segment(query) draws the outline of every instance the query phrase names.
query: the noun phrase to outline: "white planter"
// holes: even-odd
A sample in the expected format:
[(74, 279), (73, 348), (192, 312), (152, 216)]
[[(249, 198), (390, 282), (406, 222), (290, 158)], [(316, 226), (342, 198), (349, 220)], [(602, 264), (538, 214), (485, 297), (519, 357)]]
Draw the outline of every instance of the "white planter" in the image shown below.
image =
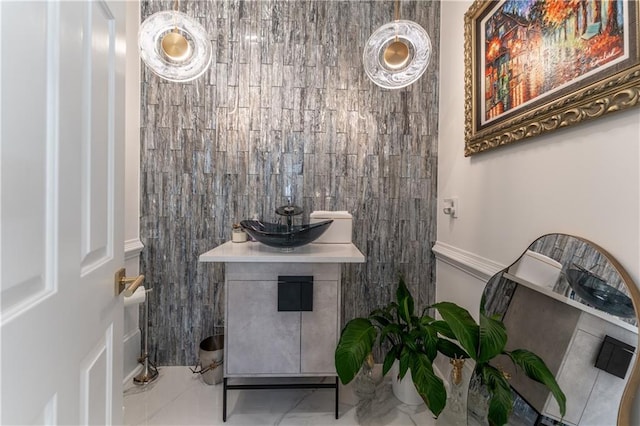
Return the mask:
[(392, 375), (392, 390), (395, 397), (406, 405), (420, 405), (424, 403), (414, 386), (410, 370), (409, 369), (402, 380), (398, 380), (399, 363), (396, 359), (389, 373)]

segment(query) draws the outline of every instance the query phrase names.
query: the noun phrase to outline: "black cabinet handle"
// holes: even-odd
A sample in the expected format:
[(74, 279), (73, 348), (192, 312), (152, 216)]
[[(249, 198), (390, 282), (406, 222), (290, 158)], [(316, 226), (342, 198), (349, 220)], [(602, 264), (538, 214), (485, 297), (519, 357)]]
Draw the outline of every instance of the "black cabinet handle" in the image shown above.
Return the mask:
[(294, 311), (313, 311), (313, 276), (278, 276), (278, 311), (289, 312)]

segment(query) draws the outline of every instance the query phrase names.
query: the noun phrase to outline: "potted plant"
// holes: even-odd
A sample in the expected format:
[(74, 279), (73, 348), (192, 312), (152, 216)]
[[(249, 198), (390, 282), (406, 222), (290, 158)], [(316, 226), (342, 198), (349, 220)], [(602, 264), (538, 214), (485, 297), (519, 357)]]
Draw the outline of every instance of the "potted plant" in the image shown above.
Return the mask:
[(484, 296), (481, 302), (480, 319), (479, 325), (465, 309), (451, 302), (441, 302), (433, 305), (449, 327), (451, 333), (446, 336), (455, 339), (465, 352), (457, 354), (457, 358), (472, 358), (475, 362), (475, 371), (489, 390), (490, 395), (487, 419), (490, 425), (506, 425), (513, 406), (511, 387), (508, 381), (508, 375), (489, 362), (499, 355), (505, 355), (530, 378), (546, 386), (557, 401), (562, 417), (566, 412), (566, 397), (559, 386), (554, 376), (541, 358), (534, 353), (525, 349), (505, 350), (507, 339), (507, 333), (503, 322), (496, 316), (491, 317), (484, 314)]
[(348, 322), (343, 329), (335, 353), (335, 362), (337, 373), (343, 384), (349, 383), (356, 375), (376, 342), (380, 343), (387, 341), (390, 345), (383, 362), (383, 375), (387, 374), (396, 360), (399, 364), (398, 378), (402, 379), (410, 371), (416, 390), (433, 414), (437, 417), (445, 407), (447, 394), (443, 381), (433, 371), (433, 362), (438, 352), (450, 357), (454, 357), (466, 352), (453, 341), (440, 336), (452, 335), (452, 331), (444, 321), (430, 317), (425, 309), (419, 317), (414, 314), (414, 300), (401, 276), (396, 293), (396, 300), (384, 307), (373, 311), (367, 318), (355, 318)]
[(398, 379), (402, 379), (409, 370), (416, 390), (434, 416), (438, 417), (446, 405), (447, 395), (443, 381), (433, 371), (433, 362), (438, 352), (450, 358), (471, 358), (477, 363), (475, 368), (490, 391), (488, 419), (491, 425), (505, 424), (512, 408), (511, 388), (502, 372), (488, 363), (498, 354), (505, 354), (531, 378), (547, 386), (558, 402), (561, 413), (565, 414), (566, 400), (553, 375), (539, 357), (529, 351), (524, 350), (504, 351), (507, 338), (505, 326), (499, 319), (481, 314), (479, 325), (464, 308), (449, 302), (441, 302), (430, 306), (437, 310), (443, 320), (438, 320), (426, 314), (430, 307), (425, 308), (420, 316), (415, 315), (413, 298), (401, 276), (394, 301), (382, 308), (375, 310), (366, 318), (361, 317), (350, 320), (343, 329), (335, 353), (336, 371), (342, 383), (347, 384), (355, 377), (376, 342), (380, 344), (386, 341), (389, 346), (383, 362), (383, 375), (386, 375), (395, 361), (399, 363)]

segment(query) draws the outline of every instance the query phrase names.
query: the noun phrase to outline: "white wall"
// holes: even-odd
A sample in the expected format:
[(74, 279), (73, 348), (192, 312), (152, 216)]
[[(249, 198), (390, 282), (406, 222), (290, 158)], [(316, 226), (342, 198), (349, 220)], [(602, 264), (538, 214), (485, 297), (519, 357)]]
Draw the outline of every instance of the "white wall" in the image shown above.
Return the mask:
[[(584, 237), (602, 246), (618, 259), (636, 283), (640, 283), (640, 140), (640, 108), (624, 111), (570, 128), (556, 131), (544, 136), (533, 138), (467, 158), (463, 157), (464, 141), (464, 30), (464, 15), (472, 1), (443, 1), (441, 8), (441, 37), (438, 177), (439, 211), (436, 249), (440, 247), (489, 267), (510, 264), (538, 236), (551, 232), (561, 232)], [(458, 268), (438, 259), (436, 296), (438, 300), (452, 300), (477, 312), (483, 277), (469, 275)], [(451, 219), (442, 213), (442, 198), (459, 197), (460, 205), (459, 219)], [(634, 419), (640, 425), (640, 398), (636, 397)]]
[(141, 249), (139, 226), (139, 218), (140, 190), (139, 185), (140, 167), (140, 60), (138, 52), (137, 37), (140, 19), (140, 6), (138, 1), (127, 1), (127, 16), (126, 29), (127, 35), (126, 44), (127, 48), (126, 61), (126, 97), (125, 158), (125, 251), (132, 253)]
[[(125, 103), (126, 112), (125, 135), (125, 198), (124, 202), (125, 214), (125, 265), (127, 276), (132, 277), (139, 274), (139, 256), (142, 246), (139, 235), (139, 174), (140, 152), (140, 89), (139, 72), (140, 62), (137, 46), (137, 35), (140, 17), (139, 4), (138, 0), (127, 2), (126, 40), (127, 52), (126, 56)], [(138, 371), (138, 363), (137, 359), (140, 354), (141, 342), (141, 335), (139, 325), (139, 305), (125, 307), (123, 345), (124, 349), (123, 376), (126, 382)]]

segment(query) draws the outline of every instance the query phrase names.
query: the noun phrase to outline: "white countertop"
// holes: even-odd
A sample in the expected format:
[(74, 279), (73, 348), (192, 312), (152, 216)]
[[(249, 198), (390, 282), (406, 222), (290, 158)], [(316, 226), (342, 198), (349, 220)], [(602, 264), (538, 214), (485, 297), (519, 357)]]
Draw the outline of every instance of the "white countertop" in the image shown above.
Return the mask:
[(364, 263), (366, 258), (353, 243), (341, 244), (310, 244), (296, 248), (291, 252), (284, 252), (276, 248), (270, 247), (258, 242), (233, 243), (229, 241), (199, 256), (199, 262), (259, 263)]

